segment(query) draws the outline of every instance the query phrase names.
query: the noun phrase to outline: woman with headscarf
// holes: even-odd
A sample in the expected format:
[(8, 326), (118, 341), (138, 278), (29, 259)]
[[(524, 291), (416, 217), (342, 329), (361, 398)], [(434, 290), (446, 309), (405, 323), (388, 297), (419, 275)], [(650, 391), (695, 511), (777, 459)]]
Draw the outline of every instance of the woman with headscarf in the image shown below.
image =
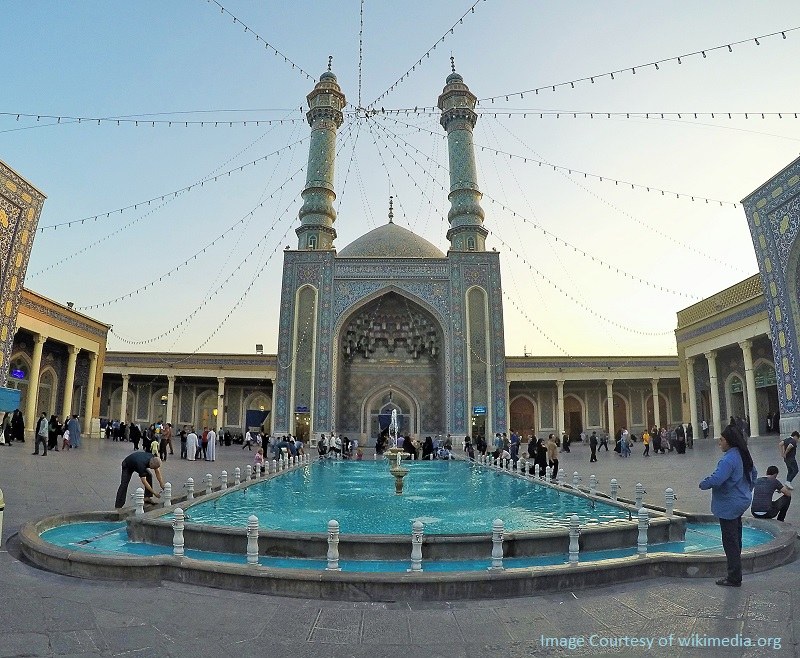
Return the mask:
[(535, 464), (539, 469), (539, 477), (543, 479), (546, 475), (546, 468), (549, 465), (555, 469), (551, 471), (551, 479), (556, 477), (558, 469), (558, 448), (555, 442), (555, 436), (550, 434), (546, 443), (543, 438), (537, 439)]
[(427, 436), (423, 444), (422, 451), (422, 460), (434, 460), (434, 447), (433, 442), (431, 436)]
[(742, 548), (742, 515), (751, 506), (752, 492), (757, 475), (750, 452), (744, 439), (735, 426), (727, 426), (718, 439), (719, 446), (723, 453), (715, 471), (700, 482), (699, 487), (702, 490), (712, 489), (711, 512), (718, 518), (721, 530), (723, 547), (727, 561), (727, 576), (716, 581), (716, 585), (725, 586), (740, 587), (742, 579), (741, 552)]

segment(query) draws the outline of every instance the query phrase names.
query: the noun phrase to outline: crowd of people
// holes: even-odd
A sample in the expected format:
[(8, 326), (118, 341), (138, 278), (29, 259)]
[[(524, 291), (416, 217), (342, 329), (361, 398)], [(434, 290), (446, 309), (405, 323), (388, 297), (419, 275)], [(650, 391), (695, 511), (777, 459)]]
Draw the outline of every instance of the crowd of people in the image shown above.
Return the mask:
[[(46, 456), (49, 451), (68, 450), (72, 448), (81, 448), (81, 425), (77, 415), (71, 415), (62, 422), (58, 415), (52, 414), (48, 420), (47, 413), (42, 412), (36, 422), (34, 428), (34, 450), (32, 454)], [(2, 421), (0, 435), (0, 445), (10, 446), (16, 443), (25, 443), (25, 424), (22, 412), (18, 408), (12, 412), (5, 412)]]

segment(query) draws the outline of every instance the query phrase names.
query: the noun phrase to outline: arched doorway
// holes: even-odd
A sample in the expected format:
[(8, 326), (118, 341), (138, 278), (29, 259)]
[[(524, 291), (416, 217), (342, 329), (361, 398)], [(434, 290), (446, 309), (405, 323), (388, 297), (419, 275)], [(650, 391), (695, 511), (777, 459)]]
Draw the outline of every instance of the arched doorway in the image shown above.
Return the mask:
[(509, 429), (517, 431), (522, 437), (527, 437), (529, 433), (536, 435), (537, 423), (536, 405), (530, 398), (525, 395), (520, 395), (512, 400), (510, 407), (511, 424)]
[(129, 388), (127, 392), (126, 419), (121, 418), (122, 408), (122, 393), (123, 389), (121, 385), (112, 393), (109, 404), (108, 415), (110, 419), (130, 422), (135, 406), (135, 397), (133, 391)]
[(614, 438), (623, 427), (628, 428), (629, 424), (628, 417), (628, 406), (627, 401), (622, 395), (615, 393), (613, 399), (613, 424), (609, 424), (607, 405), (604, 411), (604, 419), (610, 436)]
[[(669, 427), (670, 420), (667, 414), (667, 403), (666, 399), (663, 395), (659, 394), (658, 399), (659, 397), (659, 423), (661, 427)], [(651, 428), (656, 424), (653, 403), (653, 397), (651, 394), (646, 401), (646, 419), (647, 427)]]
[(44, 412), (49, 416), (57, 413), (55, 408), (56, 402), (57, 380), (55, 372), (52, 367), (47, 367), (42, 372), (40, 376), (37, 406), (36, 413)]
[(195, 426), (196, 430), (202, 430), (204, 427), (216, 429), (216, 417), (213, 411), (218, 411), (216, 407), (217, 395), (217, 391), (206, 390), (197, 397), (195, 405)]
[(572, 441), (579, 440), (584, 427), (583, 418), (583, 406), (581, 401), (575, 395), (566, 395), (564, 398), (564, 426), (565, 430)]
[(391, 421), (392, 411), (397, 411), (399, 434), (406, 435), (418, 436), (420, 431), (418, 420), (419, 416), (419, 405), (407, 392), (401, 391), (396, 388), (389, 387), (369, 397), (364, 407), (363, 419), (361, 433), (366, 435), (369, 440), (377, 438), (381, 431), (385, 431)]
[(744, 396), (744, 382), (742, 378), (735, 374), (731, 374), (728, 378), (725, 386), (726, 398), (726, 407), (729, 416), (744, 418), (747, 414), (746, 406)]
[(244, 426), (242, 431), (254, 430), (259, 431), (263, 426), (265, 433), (270, 431), (270, 418), (272, 404), (271, 399), (264, 393), (258, 392), (252, 394), (246, 398), (243, 405), (244, 409)]
[(395, 291), (389, 291), (361, 305), (344, 318), (340, 326), (337, 340), (336, 431), (344, 435), (361, 436), (362, 440), (376, 438), (371, 434), (378, 429), (377, 418), (391, 391), (393, 396), (403, 395), (404, 403), (394, 398), (393, 403), (403, 408), (404, 415), (409, 414), (408, 432), (415, 436), (440, 434), (445, 430), (444, 396), (444, 332), (432, 312), (410, 298)]
[(20, 353), (11, 357), (8, 380), (6, 386), (9, 388), (20, 390), (20, 410), (24, 410), (26, 405), (29, 382), (29, 375), (31, 367), (31, 363), (25, 354)]
[[(779, 404), (777, 386), (777, 381), (774, 364), (766, 360), (760, 360), (754, 364), (754, 372), (756, 391), (756, 398), (758, 414), (758, 421), (761, 432), (766, 432), (766, 419), (768, 414), (774, 414), (779, 411)], [(773, 427), (772, 431), (778, 432), (778, 427)], [(751, 426), (756, 421), (750, 418)]]

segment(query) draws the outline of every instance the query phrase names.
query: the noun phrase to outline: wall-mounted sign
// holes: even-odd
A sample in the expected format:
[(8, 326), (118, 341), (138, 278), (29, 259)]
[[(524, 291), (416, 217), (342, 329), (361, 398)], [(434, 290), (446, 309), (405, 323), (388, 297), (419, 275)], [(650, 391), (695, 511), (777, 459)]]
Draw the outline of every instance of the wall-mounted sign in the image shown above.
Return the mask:
[(296, 412), (299, 413), (308, 413), (309, 411), (309, 407), (307, 406), (297, 406), (296, 408)]
[(484, 406), (474, 406), (473, 409), (473, 415), (485, 415), (487, 412), (487, 408)]
[(10, 376), (13, 378), (21, 380), (25, 378), (25, 372), (21, 370), (16, 369), (12, 369), (10, 372)]

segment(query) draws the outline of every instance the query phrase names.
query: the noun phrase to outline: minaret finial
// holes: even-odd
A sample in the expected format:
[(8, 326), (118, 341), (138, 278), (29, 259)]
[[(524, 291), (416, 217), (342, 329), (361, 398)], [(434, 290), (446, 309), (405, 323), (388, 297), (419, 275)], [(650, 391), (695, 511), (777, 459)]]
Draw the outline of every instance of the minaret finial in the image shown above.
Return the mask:
[(389, 200), (389, 211), (388, 215), (389, 219), (389, 223), (393, 223), (393, 196), (390, 195)]
[(451, 54), (450, 58), (451, 66), (451, 70), (454, 74), (456, 70), (455, 67), (454, 56)]
[(330, 73), (332, 66), (332, 62), (333, 56), (329, 56), (328, 59), (328, 67), (327, 69)]

